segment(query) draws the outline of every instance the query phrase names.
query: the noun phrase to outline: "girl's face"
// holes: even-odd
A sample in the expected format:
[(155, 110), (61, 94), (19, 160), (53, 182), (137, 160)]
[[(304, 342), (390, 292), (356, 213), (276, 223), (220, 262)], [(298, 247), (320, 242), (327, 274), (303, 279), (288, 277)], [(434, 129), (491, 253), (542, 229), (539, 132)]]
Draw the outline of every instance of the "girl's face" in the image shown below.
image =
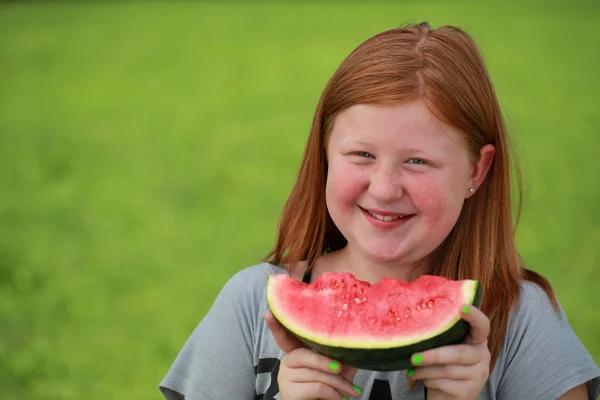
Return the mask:
[(347, 240), (352, 253), (356, 252), (372, 262), (385, 263), (414, 264), (423, 260), (442, 243), (457, 221), (465, 199), (472, 194), (469, 189), (478, 187), (493, 156), (493, 146), (483, 147), (481, 160), (473, 166), (461, 135), (458, 131), (436, 119), (423, 102), (412, 102), (407, 104), (389, 106), (371, 105), (355, 105), (337, 116), (328, 144), (328, 173), (326, 191), (326, 203), (333, 221)]

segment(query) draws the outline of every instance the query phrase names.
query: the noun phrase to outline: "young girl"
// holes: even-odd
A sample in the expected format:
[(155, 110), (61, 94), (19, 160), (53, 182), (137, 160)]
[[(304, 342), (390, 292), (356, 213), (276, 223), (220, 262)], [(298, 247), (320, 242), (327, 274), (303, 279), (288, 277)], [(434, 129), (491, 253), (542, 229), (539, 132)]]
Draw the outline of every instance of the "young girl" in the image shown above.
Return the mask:
[[(422, 399), (426, 387), (428, 399), (544, 400), (549, 399), (596, 400), (600, 393), (600, 369), (574, 334), (546, 279), (522, 266), (513, 235), (510, 156), (507, 134), (496, 95), (476, 45), (466, 33), (455, 27), (432, 29), (425, 23), (382, 32), (358, 46), (339, 67), (326, 87), (318, 105), (299, 175), (283, 212), (276, 245), (265, 262), (243, 270), (228, 281), (175, 360), (159, 388), (166, 399), (246, 400), (257, 399), (305, 400), (354, 398), (383, 400)], [(385, 373), (349, 368), (303, 347), (276, 322), (266, 306), (265, 289), (267, 274), (286, 274), (309, 283), (327, 271), (352, 273), (359, 279), (374, 283), (386, 276), (409, 281), (423, 274), (437, 274), (453, 279), (479, 279), (485, 290), (480, 310), (471, 306), (463, 311), (463, 317), (472, 327), (466, 342), (413, 355), (414, 369)]]

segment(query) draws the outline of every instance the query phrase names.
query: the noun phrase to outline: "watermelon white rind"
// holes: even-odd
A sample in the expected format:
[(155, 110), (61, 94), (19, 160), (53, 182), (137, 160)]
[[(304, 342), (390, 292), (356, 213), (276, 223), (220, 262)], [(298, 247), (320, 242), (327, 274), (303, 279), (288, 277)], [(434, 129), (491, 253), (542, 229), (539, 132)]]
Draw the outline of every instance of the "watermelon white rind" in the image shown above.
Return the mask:
[[(295, 280), (284, 274), (273, 274), (268, 277), (266, 295), (268, 305), (275, 318), (295, 336), (315, 351), (344, 363), (358, 368), (382, 371), (403, 370), (411, 367), (410, 357), (413, 353), (441, 346), (463, 342), (470, 325), (459, 316), (462, 304), (480, 305), (482, 294), (481, 284), (474, 280), (453, 281), (441, 277), (425, 276), (412, 283), (386, 279), (374, 286), (356, 279), (350, 274), (327, 273), (310, 285)], [(436, 305), (428, 307), (423, 303), (422, 311), (416, 311), (420, 306), (406, 308), (407, 315), (394, 314), (415, 299), (424, 297), (437, 301)], [(357, 293), (364, 294), (366, 298), (363, 306)], [(415, 313), (409, 315), (409, 308)], [(352, 304), (353, 298), (357, 305)]]

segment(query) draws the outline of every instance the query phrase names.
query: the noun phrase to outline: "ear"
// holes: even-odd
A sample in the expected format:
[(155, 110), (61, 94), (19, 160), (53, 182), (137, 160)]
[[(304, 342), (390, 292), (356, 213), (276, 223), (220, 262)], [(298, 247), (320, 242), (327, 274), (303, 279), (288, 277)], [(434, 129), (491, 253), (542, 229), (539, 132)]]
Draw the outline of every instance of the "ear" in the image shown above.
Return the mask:
[(473, 195), (481, 185), (487, 175), (495, 156), (495, 148), (492, 144), (488, 144), (481, 148), (480, 153), (479, 160), (473, 165), (471, 170), (471, 174), (469, 178), (469, 187), (474, 189), (472, 193), (467, 189), (467, 198)]

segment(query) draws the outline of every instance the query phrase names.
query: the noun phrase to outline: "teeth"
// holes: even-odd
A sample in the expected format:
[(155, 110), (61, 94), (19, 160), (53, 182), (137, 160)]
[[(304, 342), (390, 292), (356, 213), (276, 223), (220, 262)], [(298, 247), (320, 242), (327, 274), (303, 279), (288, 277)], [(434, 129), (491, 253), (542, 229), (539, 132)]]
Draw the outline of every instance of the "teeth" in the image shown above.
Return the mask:
[(373, 216), (379, 220), (384, 221), (391, 221), (399, 218), (401, 219), (405, 217), (403, 216), (386, 216), (380, 215), (371, 211), (367, 210), (368, 213)]

